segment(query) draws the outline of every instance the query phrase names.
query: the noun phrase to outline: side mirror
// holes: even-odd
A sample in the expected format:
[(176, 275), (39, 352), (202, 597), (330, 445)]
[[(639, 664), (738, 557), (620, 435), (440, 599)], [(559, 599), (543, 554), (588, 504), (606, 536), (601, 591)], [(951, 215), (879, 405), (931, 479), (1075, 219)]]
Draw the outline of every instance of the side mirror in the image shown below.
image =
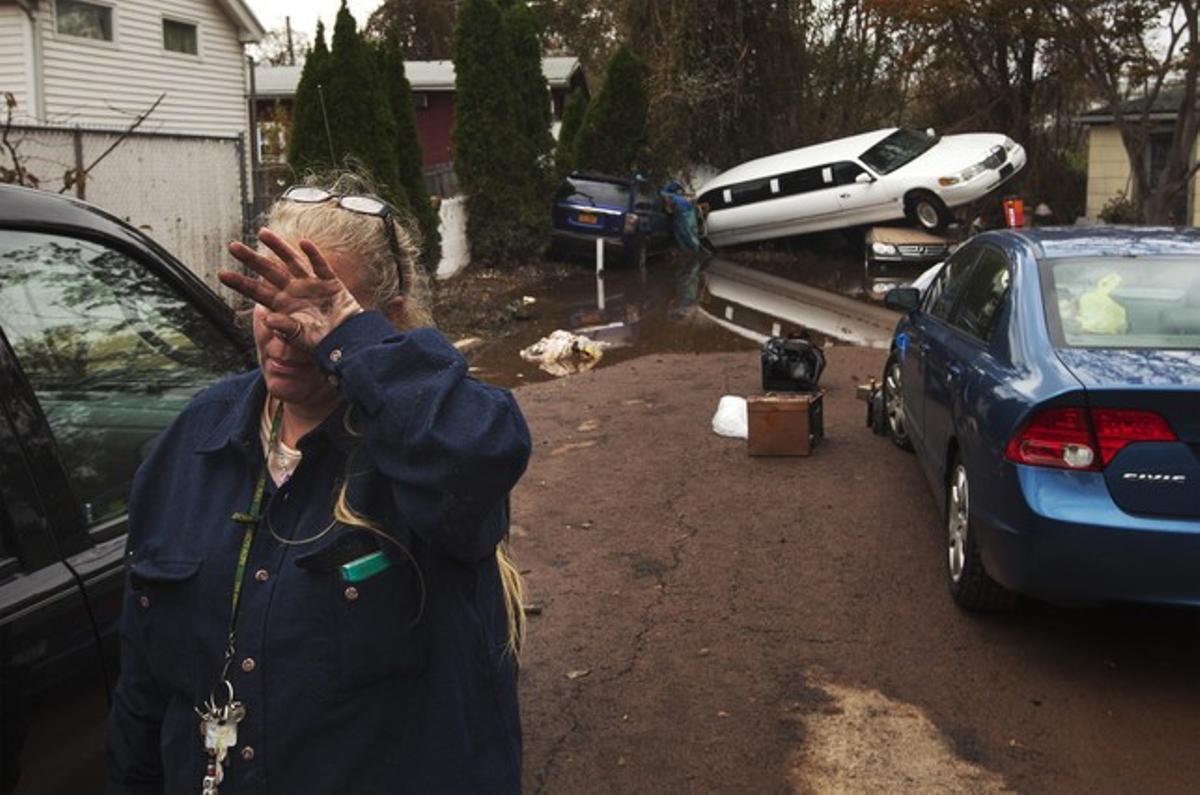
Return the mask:
[(855, 179), (856, 184), (870, 184), (876, 181), (874, 177), (868, 173), (862, 171)]
[(918, 307), (921, 297), (921, 293), (918, 289), (911, 287), (898, 287), (890, 290), (885, 294), (884, 306), (907, 314)]

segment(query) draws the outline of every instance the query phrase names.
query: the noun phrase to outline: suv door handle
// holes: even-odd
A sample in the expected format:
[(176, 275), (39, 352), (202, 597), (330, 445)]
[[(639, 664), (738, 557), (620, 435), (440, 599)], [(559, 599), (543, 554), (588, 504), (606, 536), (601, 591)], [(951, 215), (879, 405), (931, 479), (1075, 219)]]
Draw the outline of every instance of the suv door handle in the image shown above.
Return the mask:
[(962, 366), (956, 363), (948, 363), (946, 368), (948, 379), (953, 380), (959, 379), (963, 374), (963, 370)]
[(850, 198), (852, 194), (848, 193), (841, 193), (843, 194), (839, 194), (839, 198), (846, 199)]

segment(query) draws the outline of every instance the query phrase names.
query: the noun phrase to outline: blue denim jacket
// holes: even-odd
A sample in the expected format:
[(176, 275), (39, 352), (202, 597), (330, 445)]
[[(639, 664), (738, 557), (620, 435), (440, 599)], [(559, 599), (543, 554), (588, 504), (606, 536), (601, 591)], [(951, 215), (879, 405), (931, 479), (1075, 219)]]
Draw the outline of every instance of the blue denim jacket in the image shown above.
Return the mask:
[[(315, 353), (344, 396), (341, 408), (298, 443), (304, 458), (291, 479), (276, 489), (270, 484), (242, 586), (231, 680), (247, 711), (226, 764), (221, 793), (518, 792), (520, 785), (521, 742), (514, 661), (505, 653), (506, 618), (494, 549), (507, 529), (506, 496), (523, 472), (531, 449), (527, 426), (511, 394), (468, 378), (466, 361), (433, 329), (399, 333), (377, 312), (352, 317), (328, 335)], [(224, 656), (237, 558), (245, 530), (230, 517), (248, 509), (263, 461), (258, 427), (266, 389), (257, 371), (220, 382), (197, 397), (161, 438), (137, 474), (131, 495), (126, 588), (121, 625), (121, 669), (109, 725), (109, 792), (199, 792), (206, 761), (195, 708), (210, 694)], [(331, 524), (333, 504), (345, 479), (351, 509), (381, 526), (412, 555), (364, 530), (338, 525), (312, 543), (288, 546), (272, 538), (308, 539)], [(360, 582), (346, 581), (339, 566), (365, 549), (382, 550), (392, 565)]]

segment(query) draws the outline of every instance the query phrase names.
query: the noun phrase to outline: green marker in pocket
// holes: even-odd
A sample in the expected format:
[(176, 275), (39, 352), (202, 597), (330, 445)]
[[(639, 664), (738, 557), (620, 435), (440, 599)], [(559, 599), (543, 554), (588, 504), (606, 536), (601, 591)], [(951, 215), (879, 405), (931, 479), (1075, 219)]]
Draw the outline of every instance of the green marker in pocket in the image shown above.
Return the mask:
[(343, 581), (354, 583), (361, 582), (385, 570), (391, 566), (391, 560), (381, 551), (377, 551), (343, 564), (340, 568)]

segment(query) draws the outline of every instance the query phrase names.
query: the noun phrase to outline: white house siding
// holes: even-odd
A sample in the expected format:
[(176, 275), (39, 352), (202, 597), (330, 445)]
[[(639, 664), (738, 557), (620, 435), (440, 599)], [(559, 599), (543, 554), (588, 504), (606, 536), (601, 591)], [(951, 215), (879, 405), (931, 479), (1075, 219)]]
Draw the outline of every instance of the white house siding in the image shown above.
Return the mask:
[(1091, 126), (1089, 130), (1088, 154), (1087, 215), (1094, 218), (1098, 216), (1108, 202), (1122, 193), (1132, 196), (1133, 187), (1130, 180), (1130, 164), (1119, 133), (1115, 126)]
[[(40, 7), (47, 123), (124, 129), (136, 113), (147, 109), (163, 91), (168, 95), (141, 129), (152, 131), (234, 137), (248, 128), (244, 88), (245, 59), (236, 27), (213, 0), (126, 0), (113, 4), (114, 42), (103, 42), (59, 34), (56, 30), (53, 0), (42, 0)], [(162, 23), (164, 17), (197, 24), (199, 54), (194, 56), (163, 50)]]
[[(17, 101), (18, 119), (25, 119), (27, 112), (31, 112), (32, 72), (29, 66), (32, 60), (29, 50), (30, 26), (28, 18), (18, 5), (0, 5), (0, 95), (6, 92), (12, 93)], [(5, 112), (4, 108), (0, 106), (0, 112)]]

